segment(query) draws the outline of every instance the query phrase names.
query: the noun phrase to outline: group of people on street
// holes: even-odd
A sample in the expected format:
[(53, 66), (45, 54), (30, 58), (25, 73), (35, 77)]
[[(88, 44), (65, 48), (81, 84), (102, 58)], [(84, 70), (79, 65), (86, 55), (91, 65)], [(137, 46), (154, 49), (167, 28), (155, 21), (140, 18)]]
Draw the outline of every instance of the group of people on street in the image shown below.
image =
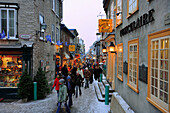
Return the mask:
[(71, 67), (67, 68), (67, 65), (64, 65), (61, 69), (57, 74), (53, 85), (51, 91), (55, 87), (56, 92), (57, 90), (57, 96), (58, 100), (57, 105), (58, 106), (57, 111), (56, 113), (59, 113), (62, 104), (63, 102), (66, 108), (66, 112), (69, 113), (70, 113), (70, 107), (73, 105), (72, 96), (76, 96), (74, 97), (78, 98), (78, 93), (80, 97), (82, 94), (81, 87), (84, 87), (85, 89), (89, 88), (89, 83), (93, 84), (93, 73), (94, 75), (95, 80), (99, 80), (100, 74), (101, 72), (102, 74), (102, 69), (98, 66), (100, 65), (93, 66), (89, 66), (85, 65), (77, 67), (76, 65), (73, 65), (72, 69)]

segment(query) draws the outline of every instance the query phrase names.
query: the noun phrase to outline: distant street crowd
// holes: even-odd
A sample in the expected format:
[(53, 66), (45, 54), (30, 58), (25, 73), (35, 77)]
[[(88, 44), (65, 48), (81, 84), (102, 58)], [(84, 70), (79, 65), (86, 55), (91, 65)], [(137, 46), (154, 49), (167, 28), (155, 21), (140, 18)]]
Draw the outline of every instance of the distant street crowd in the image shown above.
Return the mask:
[(80, 97), (82, 94), (81, 87), (84, 87), (85, 89), (89, 88), (89, 83), (92, 84), (93, 82), (93, 76), (94, 78), (94, 79), (99, 81), (100, 75), (102, 73), (102, 69), (98, 66), (100, 65), (89, 65), (86, 64), (82, 65), (77, 68), (76, 65), (73, 65), (73, 67), (65, 65), (61, 68), (59, 70), (57, 74), (53, 85), (51, 90), (53, 90), (54, 87), (57, 92), (58, 101), (57, 104), (58, 107), (56, 113), (59, 113), (62, 104), (63, 102), (66, 108), (66, 112), (69, 113), (70, 113), (70, 107), (73, 105), (72, 96), (78, 97), (78, 93)]

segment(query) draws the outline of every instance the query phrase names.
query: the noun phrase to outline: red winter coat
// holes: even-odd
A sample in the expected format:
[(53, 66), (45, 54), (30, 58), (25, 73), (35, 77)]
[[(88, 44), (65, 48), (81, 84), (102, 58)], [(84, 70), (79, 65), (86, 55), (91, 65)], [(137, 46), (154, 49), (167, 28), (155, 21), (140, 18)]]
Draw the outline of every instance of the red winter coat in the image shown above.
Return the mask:
[(60, 79), (56, 78), (53, 85), (53, 89), (55, 86), (56, 88), (54, 89), (59, 90), (59, 80)]

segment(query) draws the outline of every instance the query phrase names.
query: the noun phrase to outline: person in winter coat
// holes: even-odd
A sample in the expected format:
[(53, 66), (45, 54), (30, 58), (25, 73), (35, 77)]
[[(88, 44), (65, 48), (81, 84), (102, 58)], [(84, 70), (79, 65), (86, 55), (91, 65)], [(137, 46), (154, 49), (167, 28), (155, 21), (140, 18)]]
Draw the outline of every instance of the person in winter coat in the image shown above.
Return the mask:
[(64, 65), (64, 66), (61, 71), (65, 78), (64, 77), (65, 81), (67, 76), (68, 76), (68, 72), (67, 65)]
[(67, 113), (70, 113), (70, 110), (67, 104), (67, 88), (65, 84), (64, 86), (64, 79), (60, 79), (59, 81), (60, 85), (59, 90), (59, 96), (58, 103), (59, 101), (57, 111), (56, 113), (59, 113), (60, 111), (61, 105), (63, 102), (66, 108)]
[(85, 82), (86, 80), (85, 85), (85, 89), (88, 88), (89, 88), (89, 80), (91, 76), (91, 74), (87, 67), (86, 67), (84, 72), (85, 74)]
[(94, 70), (91, 66), (89, 69), (89, 70), (91, 74), (90, 79), (89, 80), (92, 85), (93, 82), (93, 76)]
[(76, 99), (78, 96), (78, 90), (79, 88), (79, 93), (81, 97), (82, 92), (81, 94), (81, 86), (82, 78), (80, 74), (78, 73), (77, 72), (77, 76), (75, 84), (76, 84)]
[(51, 90), (52, 91), (55, 86), (55, 90), (57, 91), (57, 97), (59, 97), (59, 81), (61, 78), (61, 73), (59, 73), (54, 81), (54, 83)]
[(69, 99), (68, 104), (70, 108), (73, 104), (72, 99), (73, 88), (73, 84), (71, 80), (71, 77), (69, 76), (68, 75), (66, 79), (67, 79), (66, 85), (67, 87), (68, 97)]
[(82, 79), (81, 85), (83, 88), (84, 78), (83, 70), (80, 66), (80, 69), (79, 67), (77, 72), (81, 75)]
[(97, 66), (95, 66), (94, 72), (94, 76), (95, 80), (98, 80), (99, 82), (100, 74), (102, 74), (102, 70), (99, 66), (98, 64)]

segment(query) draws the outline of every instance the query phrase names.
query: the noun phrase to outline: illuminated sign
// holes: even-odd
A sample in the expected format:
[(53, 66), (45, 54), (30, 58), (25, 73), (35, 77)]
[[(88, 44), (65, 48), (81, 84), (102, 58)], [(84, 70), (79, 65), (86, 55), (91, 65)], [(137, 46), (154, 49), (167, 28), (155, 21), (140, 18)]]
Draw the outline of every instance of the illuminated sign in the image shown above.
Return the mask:
[(99, 19), (99, 30), (100, 34), (102, 32), (112, 32), (112, 28), (113, 24), (112, 23), (112, 19)]
[(75, 50), (75, 45), (69, 45), (69, 51), (70, 51), (74, 52)]

